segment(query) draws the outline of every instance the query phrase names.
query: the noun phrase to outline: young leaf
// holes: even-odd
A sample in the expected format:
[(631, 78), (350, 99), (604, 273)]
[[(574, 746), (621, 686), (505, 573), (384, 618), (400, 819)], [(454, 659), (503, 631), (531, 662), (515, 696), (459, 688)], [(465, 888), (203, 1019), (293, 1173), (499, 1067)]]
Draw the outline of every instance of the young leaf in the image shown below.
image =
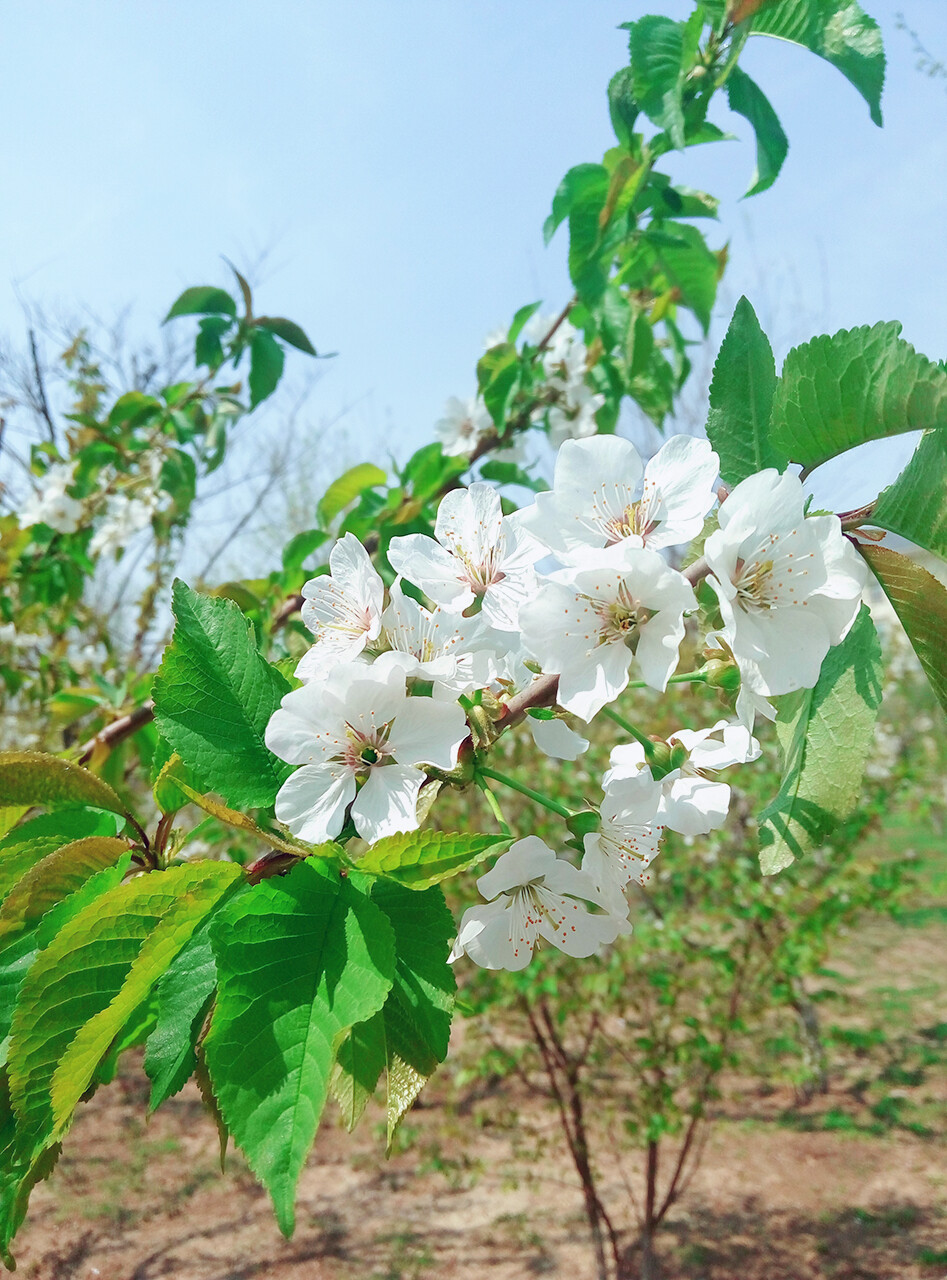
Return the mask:
[(250, 340), (251, 361), (249, 374), (250, 404), (251, 411), (275, 391), (283, 372), (285, 358), (283, 349), (273, 336), (266, 329), (254, 328)]
[(947, 712), (947, 588), (935, 577), (908, 557), (877, 544), (859, 544), (858, 548), (877, 578), (903, 626), (942, 708)]
[(38, 752), (0, 752), (0, 806), (26, 804), (53, 808), (86, 805), (128, 817), (127, 806), (108, 784), (90, 771), (58, 757)]
[(900, 535), (942, 557), (947, 559), (947, 431), (935, 431), (924, 434), (907, 466), (894, 483), (883, 491), (877, 500), (870, 518), (871, 523)]
[(879, 642), (867, 608), (863, 608), (845, 639), (827, 652), (816, 687), (790, 694), (780, 700), (776, 727), (783, 754), (783, 780), (778, 794), (760, 814), (761, 871), (768, 875), (784, 869), (799, 855), (819, 844), (837, 823), (847, 816), (855, 806), (874, 733), (874, 726), (881, 700), (883, 666)]
[(552, 209), (543, 226), (544, 242), (548, 245), (561, 222), (580, 204), (595, 204), (600, 209), (604, 204), (610, 182), (608, 171), (600, 164), (585, 163), (574, 167), (565, 174), (553, 198)]
[(314, 357), (318, 357), (318, 353), (301, 327), (293, 321), (280, 317), (258, 317), (255, 322), (256, 327), (267, 330), (290, 345), (303, 352)]
[(217, 1001), (204, 1049), (214, 1089), (225, 1121), (252, 1168), (271, 1193), (281, 1231), (293, 1233), (296, 1183), (314, 1138), (327, 1095), (336, 1047), (354, 1025), (364, 1022), (382, 1007), (394, 973), (394, 942), (386, 917), (366, 896), (324, 864), (306, 860), (284, 877), (262, 882), (220, 911), (211, 928), (219, 985)]
[(526, 324), (539, 310), (542, 302), (527, 304), (517, 310), (514, 316), (507, 334), (507, 342), (512, 343), (516, 342)]
[(62, 809), (29, 820), (16, 827), (0, 841), (0, 899), (4, 898), (28, 870), (48, 855), (75, 840), (93, 836), (114, 836), (119, 824), (113, 816), (84, 809)]
[(658, 261), (670, 284), (679, 291), (681, 300), (695, 315), (706, 333), (709, 328), (712, 310), (715, 301), (720, 267), (717, 257), (709, 248), (701, 232), (689, 224), (665, 222), (659, 230), (645, 232), (644, 239), (654, 250)]
[(269, 807), (290, 769), (267, 750), (264, 740), (266, 725), (290, 686), (283, 676), (263, 659), (256, 649), (251, 625), (232, 601), (201, 596), (176, 579), (172, 592), (172, 607), (176, 621), (172, 639), (153, 682), (156, 727), (206, 789), (218, 792), (232, 806)]
[(819, 337), (794, 349), (787, 356), (773, 401), (771, 438), (775, 447), (790, 459), (811, 470), (836, 455), (866, 442), (909, 431), (947, 428), (947, 372), (900, 338), (901, 324), (888, 322)]
[(777, 381), (772, 350), (750, 303), (744, 296), (739, 301), (715, 362), (710, 390), (710, 406), (706, 428), (708, 437), (720, 459), (721, 477), (731, 487), (753, 474), (768, 467), (785, 468), (787, 459), (773, 445), (770, 438), (770, 422), (772, 403)]
[(98, 872), (117, 863), (129, 848), (128, 841), (104, 837), (88, 837), (67, 844), (48, 854), (33, 866), (11, 890), (0, 908), (0, 955), (17, 936), (35, 926), (50, 909), (81, 887), (85, 881)]
[[(97, 898), (64, 926), (39, 954), (24, 980), (13, 1021), (9, 1056), (11, 1091), (19, 1125), (18, 1152), (28, 1158), (61, 1137), (108, 1047), (201, 921), (242, 877), (241, 868), (229, 863), (204, 863), (139, 876)], [(63, 973), (69, 974), (69, 999), (62, 999)]]
[(757, 167), (745, 196), (761, 193), (771, 187), (779, 173), (788, 152), (788, 141), (777, 116), (769, 101), (750, 76), (736, 66), (727, 79), (727, 92), (730, 109), (747, 119), (755, 131), (757, 147)]
[(509, 843), (508, 838), (491, 835), (455, 833), (425, 830), (384, 837), (371, 846), (358, 862), (360, 871), (389, 878), (409, 889), (422, 891), (474, 865), (489, 854), (500, 854)]
[(621, 145), (628, 149), (632, 147), (632, 136), (639, 112), (639, 105), (634, 96), (634, 75), (631, 66), (619, 69), (610, 80), (608, 88), (608, 102), (611, 121), (616, 137)]
[(285, 547), (282, 554), (282, 568), (288, 572), (295, 572), (299, 570), (306, 559), (320, 546), (327, 541), (329, 535), (321, 529), (310, 529), (297, 535), (290, 540)]
[(366, 490), (387, 484), (387, 474), (374, 464), (364, 463), (353, 467), (331, 483), (318, 505), (318, 515), (323, 524), (327, 525)]
[(675, 148), (681, 149), (685, 146), (683, 100), (686, 24), (660, 15), (648, 15), (629, 25), (629, 42), (634, 98), (651, 121), (668, 134)]
[(16, 1156), (17, 1131), (15, 1114), (12, 1109), (7, 1075), (4, 1070), (0, 1075), (0, 1258), (9, 1271), (13, 1271), (17, 1267), (9, 1248), (25, 1217), (29, 1196), (35, 1184), (49, 1176), (57, 1160), (61, 1149), (58, 1143), (43, 1152), (34, 1160), (25, 1160)]
[(195, 314), (199, 315), (218, 314), (236, 317), (237, 310), (235, 301), (226, 291), (212, 286), (195, 286), (185, 290), (174, 303), (165, 318), (164, 324), (176, 317)]
[(478, 385), (486, 407), (497, 429), (502, 430), (510, 400), (519, 376), (519, 355), (511, 341), (493, 347), (480, 358), (477, 365)]

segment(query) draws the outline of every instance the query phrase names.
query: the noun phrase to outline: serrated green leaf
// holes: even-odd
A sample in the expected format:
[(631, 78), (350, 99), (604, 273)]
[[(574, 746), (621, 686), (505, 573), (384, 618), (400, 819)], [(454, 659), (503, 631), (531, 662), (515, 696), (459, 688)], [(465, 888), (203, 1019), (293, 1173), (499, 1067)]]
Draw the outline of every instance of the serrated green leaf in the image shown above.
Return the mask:
[(900, 535), (943, 558), (947, 558), (947, 431), (930, 431), (924, 434), (907, 466), (894, 483), (881, 493), (869, 518), (871, 523)]
[(777, 116), (769, 101), (750, 76), (736, 66), (727, 80), (727, 92), (730, 109), (747, 119), (754, 129), (757, 147), (757, 167), (745, 196), (750, 196), (764, 191), (771, 187), (779, 173), (788, 152), (788, 140)]
[(760, 814), (761, 870), (767, 876), (783, 869), (804, 852), (820, 843), (838, 822), (847, 816), (855, 806), (874, 734), (874, 726), (881, 700), (883, 668), (880, 646), (868, 609), (864, 606), (846, 638), (826, 654), (816, 687), (785, 696), (780, 701), (776, 727), (783, 754), (783, 779), (778, 795)]
[(395, 939), (395, 975), (385, 1008), (394, 1003), (398, 1004), (415, 1031), (406, 1047), (396, 1046), (401, 1055), (427, 1075), (436, 1063), (443, 1062), (447, 1054), (456, 985), (453, 969), (448, 960), (456, 926), (441, 889), (435, 886), (420, 894), (389, 881), (378, 881), (373, 888), (372, 901), (383, 910), (392, 927)]
[(612, 76), (608, 86), (608, 100), (611, 123), (617, 139), (622, 146), (631, 149), (634, 128), (639, 112), (639, 106), (634, 94), (634, 76), (631, 66), (622, 68)]
[(195, 286), (185, 290), (174, 303), (165, 318), (165, 322), (180, 316), (190, 315), (221, 314), (235, 317), (237, 312), (235, 300), (224, 290), (211, 286)]
[[(396, 1045), (413, 1045), (414, 1028), (403, 1018), (400, 1005), (395, 1004), (390, 1007), (386, 1005), (385, 1021), (387, 1041), (387, 1153), (390, 1154), (395, 1135), (404, 1117), (415, 1101), (429, 1078), (429, 1073), (421, 1070), (397, 1051)], [(417, 1058), (417, 1053), (412, 1053), (412, 1057)]]
[(686, 46), (686, 24), (660, 15), (648, 15), (629, 25), (629, 43), (631, 62), (633, 95), (642, 110), (654, 124), (666, 132), (676, 148), (684, 148), (683, 90)]
[(907, 557), (887, 548), (873, 544), (859, 544), (858, 548), (877, 578), (903, 626), (936, 696), (947, 714), (947, 587), (925, 569)]
[(885, 58), (882, 37), (878, 24), (853, 0), (779, 0), (779, 3), (767, 5), (752, 18), (752, 34), (769, 35), (799, 44), (832, 64), (847, 78), (868, 103), (873, 122), (881, 127), (882, 117), (880, 106), (885, 74)]
[(255, 320), (256, 327), (266, 330), (304, 353), (318, 358), (318, 353), (302, 328), (293, 321), (280, 317), (260, 317)]
[(575, 208), (582, 204), (595, 204), (600, 210), (604, 205), (610, 180), (608, 172), (601, 164), (583, 163), (570, 169), (562, 179), (553, 198), (552, 209), (543, 226), (544, 243), (548, 245), (557, 228)]
[(257, 651), (251, 625), (232, 601), (201, 596), (176, 579), (172, 591), (172, 607), (176, 621), (172, 639), (152, 684), (156, 727), (202, 785), (220, 794), (231, 806), (268, 807), (291, 769), (266, 749), (264, 735), (267, 723), (291, 685)]
[(786, 359), (773, 401), (771, 438), (775, 447), (809, 470), (856, 445), (909, 431), (947, 428), (947, 373), (900, 338), (901, 325), (894, 321), (818, 337), (792, 350)]
[[(18, 1152), (26, 1159), (60, 1138), (68, 1127), (77, 1104), (113, 1040), (204, 917), (243, 876), (240, 867), (225, 863), (201, 863), (136, 877), (100, 896), (69, 921), (39, 954), (24, 980), (12, 1025), (9, 1059), (11, 1091), (19, 1125)], [(68, 1000), (62, 998), (64, 972), (69, 974)]]
[(478, 360), (477, 369), (478, 386), (486, 407), (497, 429), (501, 431), (505, 420), (511, 396), (516, 386), (519, 374), (519, 354), (511, 341), (493, 346)]
[(250, 370), (248, 379), (250, 392), (250, 410), (254, 409), (274, 392), (282, 376), (285, 359), (284, 351), (273, 335), (264, 329), (254, 328), (250, 338)]
[(86, 805), (128, 817), (127, 806), (106, 782), (88, 770), (61, 758), (38, 752), (0, 752), (0, 804), (5, 806), (26, 804), (53, 808)]
[(708, 437), (720, 459), (721, 477), (731, 487), (760, 470), (770, 467), (784, 470), (788, 459), (771, 443), (770, 422), (773, 398), (777, 382), (773, 352), (751, 305), (745, 297), (741, 297), (715, 362), (710, 391), (710, 406), (706, 428)]
[(36, 1183), (48, 1177), (57, 1160), (61, 1149), (58, 1143), (42, 1153), (34, 1160), (17, 1159), (16, 1150), (17, 1131), (6, 1072), (0, 1074), (0, 1257), (8, 1270), (15, 1271), (16, 1263), (10, 1252), (10, 1246), (25, 1217), (29, 1196)]
[(517, 485), (538, 493), (548, 491), (548, 484), (542, 479), (533, 476), (515, 463), (491, 460), (482, 465), (480, 474), (482, 479), (491, 481), (498, 485)]
[(501, 853), (510, 842), (507, 838), (490, 835), (455, 833), (424, 830), (385, 837), (371, 846), (357, 863), (361, 871), (390, 878), (408, 889), (422, 891), (474, 865), (491, 853)]
[(197, 929), (166, 970), (156, 986), (157, 1022), (146, 1043), (144, 1066), (152, 1085), (149, 1107), (151, 1112), (181, 1089), (197, 1066), (195, 1047), (208, 1013), (216, 986), (216, 967), (209, 936), (210, 920), (209, 916)]
[(14, 828), (0, 842), (0, 899), (4, 898), (28, 870), (45, 857), (72, 841), (93, 836), (114, 836), (119, 824), (113, 815), (82, 809), (62, 809), (29, 820)]
[(364, 463), (351, 468), (330, 485), (318, 505), (319, 518), (324, 525), (328, 524), (366, 490), (387, 484), (387, 474), (375, 465), (370, 463)]
[(394, 970), (394, 941), (386, 916), (363, 894), (324, 864), (307, 860), (282, 877), (260, 883), (217, 915), (210, 931), (218, 970), (218, 997), (204, 1049), (214, 1089), (228, 1127), (272, 1197), (281, 1229), (288, 1236), (294, 1228), (295, 1186), (313, 1140), (326, 1099), (336, 1050), (348, 1030), (375, 1014), (385, 1002)]
[(526, 324), (539, 310), (542, 302), (536, 302), (531, 304), (527, 304), (517, 310), (514, 316), (507, 334), (507, 342), (512, 343), (516, 342)]
[(0, 955), (17, 936), (34, 926), (51, 908), (78, 889), (88, 878), (109, 866), (114, 866), (129, 849), (128, 841), (114, 838), (92, 836), (69, 843), (48, 854), (33, 866), (11, 890), (0, 908)]
[(339, 1047), (331, 1083), (332, 1094), (339, 1106), (346, 1128), (350, 1133), (354, 1130), (376, 1088), (382, 1072), (387, 1067), (387, 1046), (383, 1011), (366, 1021), (354, 1026)]

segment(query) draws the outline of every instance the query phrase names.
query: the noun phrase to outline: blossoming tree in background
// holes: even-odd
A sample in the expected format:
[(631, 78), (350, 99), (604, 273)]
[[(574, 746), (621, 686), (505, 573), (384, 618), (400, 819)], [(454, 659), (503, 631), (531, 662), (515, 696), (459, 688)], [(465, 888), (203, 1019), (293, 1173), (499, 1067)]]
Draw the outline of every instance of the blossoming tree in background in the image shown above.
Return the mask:
[[(876, 25), (855, 3), (703, 0), (685, 23), (654, 15), (629, 24), (630, 60), (607, 89), (616, 142), (600, 162), (570, 169), (555, 195), (546, 238), (567, 221), (573, 297), (553, 316), (526, 305), (478, 360), (476, 396), (450, 401), (430, 443), (392, 477), (370, 462), (344, 473), (323, 495), (313, 527), (292, 540), (271, 576), (199, 593), (178, 580), (170, 596), (175, 628), (157, 670), (132, 670), (124, 706), (90, 696), (73, 705), (63, 754), (10, 751), (0, 760), (0, 1040), (5, 1068), (1, 1126), (0, 1235), (6, 1255), (34, 1184), (52, 1170), (79, 1101), (112, 1074), (119, 1052), (143, 1043), (154, 1108), (196, 1076), (211, 1111), (271, 1193), (281, 1229), (293, 1231), (296, 1184), (330, 1093), (352, 1126), (385, 1077), (389, 1137), (447, 1051), (457, 967), (525, 969), (540, 944), (594, 963), (634, 922), (627, 888), (646, 884), (665, 829), (699, 837), (725, 823), (731, 788), (718, 771), (754, 767), (757, 719), (774, 720), (783, 760), (782, 786), (759, 816), (761, 872), (774, 874), (821, 840), (855, 805), (881, 696), (882, 657), (863, 592), (874, 575), (894, 606), (941, 701), (947, 705), (947, 591), (910, 557), (881, 543), (888, 530), (939, 556), (947, 555), (947, 371), (914, 352), (891, 323), (819, 337), (789, 353), (780, 374), (749, 301), (740, 300), (714, 367), (706, 441), (673, 434), (648, 463), (615, 431), (626, 399), (662, 426), (689, 374), (692, 334), (707, 331), (726, 252), (711, 250), (697, 224), (717, 211), (714, 197), (678, 185), (666, 171), (677, 151), (723, 138), (710, 113), (718, 92), (754, 127), (758, 153), (751, 195), (774, 182), (788, 145), (770, 104), (738, 62), (749, 35), (782, 36), (833, 62), (864, 96), (877, 122), (884, 61)], [(280, 381), (286, 344), (314, 356), (308, 337), (290, 320), (255, 316), (250, 288), (238, 275), (242, 304), (216, 286), (186, 290), (168, 317), (198, 316), (197, 380), (76, 410), (61, 454), (47, 443), (33, 451), (37, 493), (2, 524), (5, 644), (25, 634), (65, 635), (77, 625), (87, 576), (148, 524), (165, 552), (186, 526), (197, 485), (220, 464), (233, 421), (265, 399)], [(824, 461), (867, 441), (921, 428), (925, 434), (905, 472), (862, 511), (810, 511), (802, 480)], [(508, 737), (528, 733), (537, 753), (571, 761), (583, 753), (595, 719), (608, 720), (616, 743), (598, 795), (568, 799), (532, 788), (498, 768)], [(706, 719), (661, 738), (636, 719), (634, 691), (684, 683), (706, 690)], [(75, 678), (66, 656), (22, 668), (4, 654), (0, 671), (11, 694), (41, 706)], [(491, 832), (438, 829), (438, 797), (474, 786), (496, 819)], [(512, 788), (562, 821), (556, 847), (505, 821), (503, 791)], [(481, 902), (454, 918), (440, 884), (477, 868)], [(234, 830), (236, 861), (192, 857), (208, 821)], [(530, 461), (541, 438), (558, 449), (551, 489)], [(248, 366), (249, 404), (223, 377), (224, 362)]]

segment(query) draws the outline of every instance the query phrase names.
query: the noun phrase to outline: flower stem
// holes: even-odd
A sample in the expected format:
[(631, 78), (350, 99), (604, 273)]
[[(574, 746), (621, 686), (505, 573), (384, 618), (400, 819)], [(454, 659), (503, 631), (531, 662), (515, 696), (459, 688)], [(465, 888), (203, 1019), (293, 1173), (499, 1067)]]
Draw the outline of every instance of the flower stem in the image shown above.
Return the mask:
[(611, 708), (607, 706), (603, 708), (603, 713), (621, 728), (631, 735), (643, 748), (646, 756), (650, 760), (655, 756), (655, 743), (653, 742), (630, 722), (625, 719)]
[(498, 801), (482, 776), (476, 778), (477, 785), (482, 792), (486, 802), (504, 835), (512, 835), (511, 830), (502, 813)]
[[(669, 684), (698, 683), (706, 683), (706, 672), (703, 669), (695, 671), (671, 676), (668, 681)], [(630, 681), (626, 687), (630, 689), (635, 689), (654, 688), (645, 681)]]
[(505, 785), (532, 800), (563, 818), (568, 819), (573, 815), (571, 810), (539, 792), (500, 772), (481, 766), (478, 772), (484, 778), (488, 778)]

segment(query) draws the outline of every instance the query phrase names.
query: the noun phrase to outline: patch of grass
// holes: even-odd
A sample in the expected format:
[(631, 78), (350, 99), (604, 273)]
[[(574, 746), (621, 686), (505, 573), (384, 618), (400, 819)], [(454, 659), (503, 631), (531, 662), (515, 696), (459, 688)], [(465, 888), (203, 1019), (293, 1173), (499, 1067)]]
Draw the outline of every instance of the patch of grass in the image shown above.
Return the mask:
[(935, 1250), (925, 1247), (920, 1250), (916, 1256), (919, 1263), (925, 1266), (947, 1266), (947, 1249), (943, 1250)]

